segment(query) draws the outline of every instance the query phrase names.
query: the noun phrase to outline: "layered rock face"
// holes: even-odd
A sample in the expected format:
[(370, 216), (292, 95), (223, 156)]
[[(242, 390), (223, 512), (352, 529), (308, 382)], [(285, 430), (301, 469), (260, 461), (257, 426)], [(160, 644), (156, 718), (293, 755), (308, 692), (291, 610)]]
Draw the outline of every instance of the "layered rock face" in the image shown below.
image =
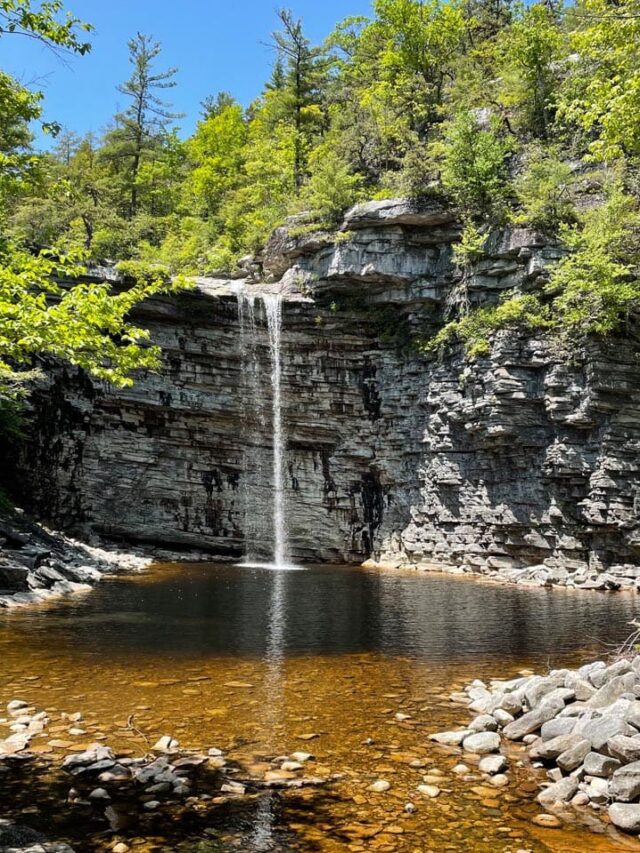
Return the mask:
[[(271, 289), (283, 293), (282, 366), (283, 417), (286, 430), (286, 500), (293, 558), (300, 560), (360, 561), (369, 557), (394, 563), (461, 567), (543, 582), (550, 580), (599, 586), (634, 583), (637, 574), (640, 416), (640, 365), (636, 346), (627, 340), (593, 345), (567, 355), (551, 342), (513, 333), (498, 334), (489, 357), (466, 363), (460, 350), (425, 356), (413, 343), (435, 332), (453, 301), (464, 299), (475, 305), (494, 300), (507, 288), (526, 290), (540, 286), (558, 251), (535, 234), (521, 229), (495, 234), (487, 257), (462, 281), (452, 262), (452, 247), (459, 233), (450, 213), (436, 205), (419, 208), (394, 200), (355, 207), (339, 235), (275, 233), (263, 262), (274, 284), (200, 280), (196, 292), (147, 302), (137, 313), (165, 352), (162, 372), (141, 377), (132, 389), (114, 392), (66, 369), (54, 372), (47, 392), (38, 395), (24, 473), (30, 502), (40, 514), (64, 526), (92, 528), (131, 539), (205, 548), (220, 556), (239, 557), (250, 546), (267, 555), (270, 547), (271, 430), (271, 362), (261, 293)], [(239, 319), (237, 289), (256, 296), (253, 325)]]

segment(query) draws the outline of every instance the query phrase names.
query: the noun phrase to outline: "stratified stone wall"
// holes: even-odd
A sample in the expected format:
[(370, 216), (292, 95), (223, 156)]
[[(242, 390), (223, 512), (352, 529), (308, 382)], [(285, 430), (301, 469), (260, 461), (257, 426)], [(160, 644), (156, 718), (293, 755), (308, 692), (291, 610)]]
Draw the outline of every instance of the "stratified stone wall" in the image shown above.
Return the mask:
[[(548, 341), (508, 332), (497, 335), (490, 356), (467, 364), (458, 350), (425, 357), (411, 343), (439, 327), (450, 303), (464, 297), (472, 305), (495, 301), (506, 288), (526, 291), (541, 286), (559, 250), (535, 233), (517, 228), (493, 235), (488, 255), (463, 282), (450, 259), (459, 228), (445, 209), (393, 200), (359, 206), (350, 212), (339, 237), (321, 233), (293, 237), (286, 228), (276, 231), (263, 260), (268, 284), (244, 284), (253, 293), (275, 289), (283, 293), (283, 399), (287, 437), (287, 503), (293, 557), (299, 560), (359, 561), (371, 557), (384, 562), (459, 567), (541, 582), (552, 580), (600, 586), (632, 583), (637, 575), (640, 414), (640, 363), (637, 349), (630, 341), (610, 341), (567, 354)], [(51, 374), (50, 387), (38, 396), (25, 475), (31, 503), (41, 514), (66, 527), (86, 526), (130, 539), (208, 548), (218, 555), (238, 557), (245, 549), (249, 525), (259, 529), (268, 550), (271, 434), (268, 342), (264, 319), (257, 307), (257, 350), (261, 379), (258, 400), (247, 381), (235, 292), (239, 282), (200, 279), (195, 293), (147, 302), (137, 313), (164, 351), (164, 370), (141, 377), (132, 389), (114, 392), (64, 368)], [(247, 507), (265, 504), (265, 519), (248, 518)]]

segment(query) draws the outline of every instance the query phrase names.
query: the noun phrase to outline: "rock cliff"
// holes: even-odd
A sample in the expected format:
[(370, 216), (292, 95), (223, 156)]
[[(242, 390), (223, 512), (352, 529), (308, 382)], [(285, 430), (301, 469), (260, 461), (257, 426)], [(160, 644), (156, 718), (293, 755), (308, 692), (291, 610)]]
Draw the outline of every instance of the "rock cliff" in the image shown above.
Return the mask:
[[(200, 279), (194, 292), (147, 302), (137, 312), (165, 353), (162, 372), (142, 376), (132, 389), (113, 391), (68, 368), (52, 370), (47, 388), (37, 394), (21, 479), (30, 506), (42, 516), (71, 530), (85, 527), (131, 540), (208, 549), (216, 555), (233, 558), (243, 554), (250, 531), (268, 552), (271, 432), (268, 340), (260, 300), (256, 300), (255, 328), (240, 327), (237, 294), (276, 290), (283, 294), (282, 371), (283, 411), (287, 434), (286, 489), (292, 556), (299, 560), (362, 561), (368, 559), (413, 565), (458, 567), (541, 583), (552, 581), (594, 586), (632, 585), (640, 574), (639, 496), (640, 370), (637, 345), (627, 339), (593, 344), (568, 354), (547, 340), (509, 332), (496, 335), (490, 356), (467, 363), (458, 349), (428, 356), (418, 352), (413, 340), (433, 334), (456, 299), (478, 304), (497, 299), (506, 288), (525, 290), (540, 286), (559, 249), (528, 229), (508, 229), (491, 237), (488, 254), (463, 281), (452, 262), (452, 246), (460, 233), (451, 213), (435, 204), (419, 207), (396, 199), (355, 207), (338, 234), (275, 232), (262, 260), (268, 284)], [(249, 365), (246, 334), (252, 337)]]

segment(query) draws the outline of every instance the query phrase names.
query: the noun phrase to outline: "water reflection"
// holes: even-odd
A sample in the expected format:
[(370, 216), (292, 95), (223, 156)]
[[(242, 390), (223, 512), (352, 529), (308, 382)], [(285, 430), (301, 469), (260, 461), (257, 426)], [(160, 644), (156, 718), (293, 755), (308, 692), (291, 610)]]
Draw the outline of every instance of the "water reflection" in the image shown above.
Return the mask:
[[(269, 606), (267, 641), (265, 657), (265, 671), (263, 683), (264, 699), (265, 729), (268, 733), (265, 745), (267, 751), (275, 751), (274, 734), (277, 726), (281, 721), (284, 704), (284, 681), (283, 666), (285, 654), (287, 618), (287, 585), (288, 571), (274, 571)], [(270, 850), (274, 844), (273, 831), (275, 818), (273, 793), (269, 792), (259, 801), (252, 838), (252, 849), (259, 853)]]
[(95, 657), (107, 653), (113, 658), (149, 654), (168, 658), (223, 656), (264, 659), (273, 671), (273, 690), (282, 659), (287, 656), (373, 652), (432, 660), (471, 659), (490, 656), (516, 660), (532, 653), (551, 656), (595, 646), (599, 641), (616, 642), (628, 634), (628, 622), (637, 615), (637, 596), (558, 590), (552, 591), (503, 587), (440, 576), (370, 572), (348, 567), (310, 567), (300, 573), (211, 565), (196, 565), (158, 572), (151, 581), (114, 580), (99, 587), (87, 599), (63, 601), (44, 615), (34, 610), (0, 617), (0, 640), (4, 619), (13, 631), (24, 631), (31, 646), (44, 648), (73, 646), (73, 653)]

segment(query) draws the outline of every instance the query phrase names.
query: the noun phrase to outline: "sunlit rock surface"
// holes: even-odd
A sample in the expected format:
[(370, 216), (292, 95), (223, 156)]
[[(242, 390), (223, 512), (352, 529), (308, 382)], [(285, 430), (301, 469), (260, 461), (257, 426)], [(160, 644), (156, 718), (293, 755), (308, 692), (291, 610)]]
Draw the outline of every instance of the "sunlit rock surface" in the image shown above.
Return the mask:
[[(292, 556), (298, 560), (360, 561), (369, 558), (391, 563), (461, 568), (536, 584), (571, 583), (606, 588), (635, 584), (640, 543), (638, 520), (640, 421), (640, 364), (637, 347), (630, 339), (590, 345), (567, 354), (546, 340), (507, 332), (497, 336), (490, 356), (467, 364), (459, 351), (426, 356), (412, 343), (437, 331), (450, 305), (463, 298), (473, 305), (497, 300), (505, 289), (531, 290), (544, 284), (548, 264), (559, 256), (558, 248), (528, 229), (510, 229), (491, 236), (489, 253), (463, 282), (452, 262), (452, 247), (460, 232), (451, 214), (434, 203), (420, 208), (398, 199), (360, 205), (348, 213), (342, 231), (336, 234), (278, 229), (262, 258), (268, 285), (245, 283), (252, 293), (283, 291), (283, 400), (287, 434), (287, 500)], [(86, 527), (132, 540), (203, 548), (234, 559), (245, 551), (248, 506), (261, 497), (265, 516), (258, 524), (268, 553), (271, 433), (268, 343), (260, 304), (256, 306), (260, 393), (246, 381), (235, 292), (242, 282), (199, 279), (195, 292), (148, 302), (136, 312), (165, 352), (162, 372), (142, 376), (133, 388), (114, 392), (68, 369), (53, 371), (48, 389), (37, 395), (29, 447), (19, 476), (31, 507), (54, 523), (75, 529)]]

